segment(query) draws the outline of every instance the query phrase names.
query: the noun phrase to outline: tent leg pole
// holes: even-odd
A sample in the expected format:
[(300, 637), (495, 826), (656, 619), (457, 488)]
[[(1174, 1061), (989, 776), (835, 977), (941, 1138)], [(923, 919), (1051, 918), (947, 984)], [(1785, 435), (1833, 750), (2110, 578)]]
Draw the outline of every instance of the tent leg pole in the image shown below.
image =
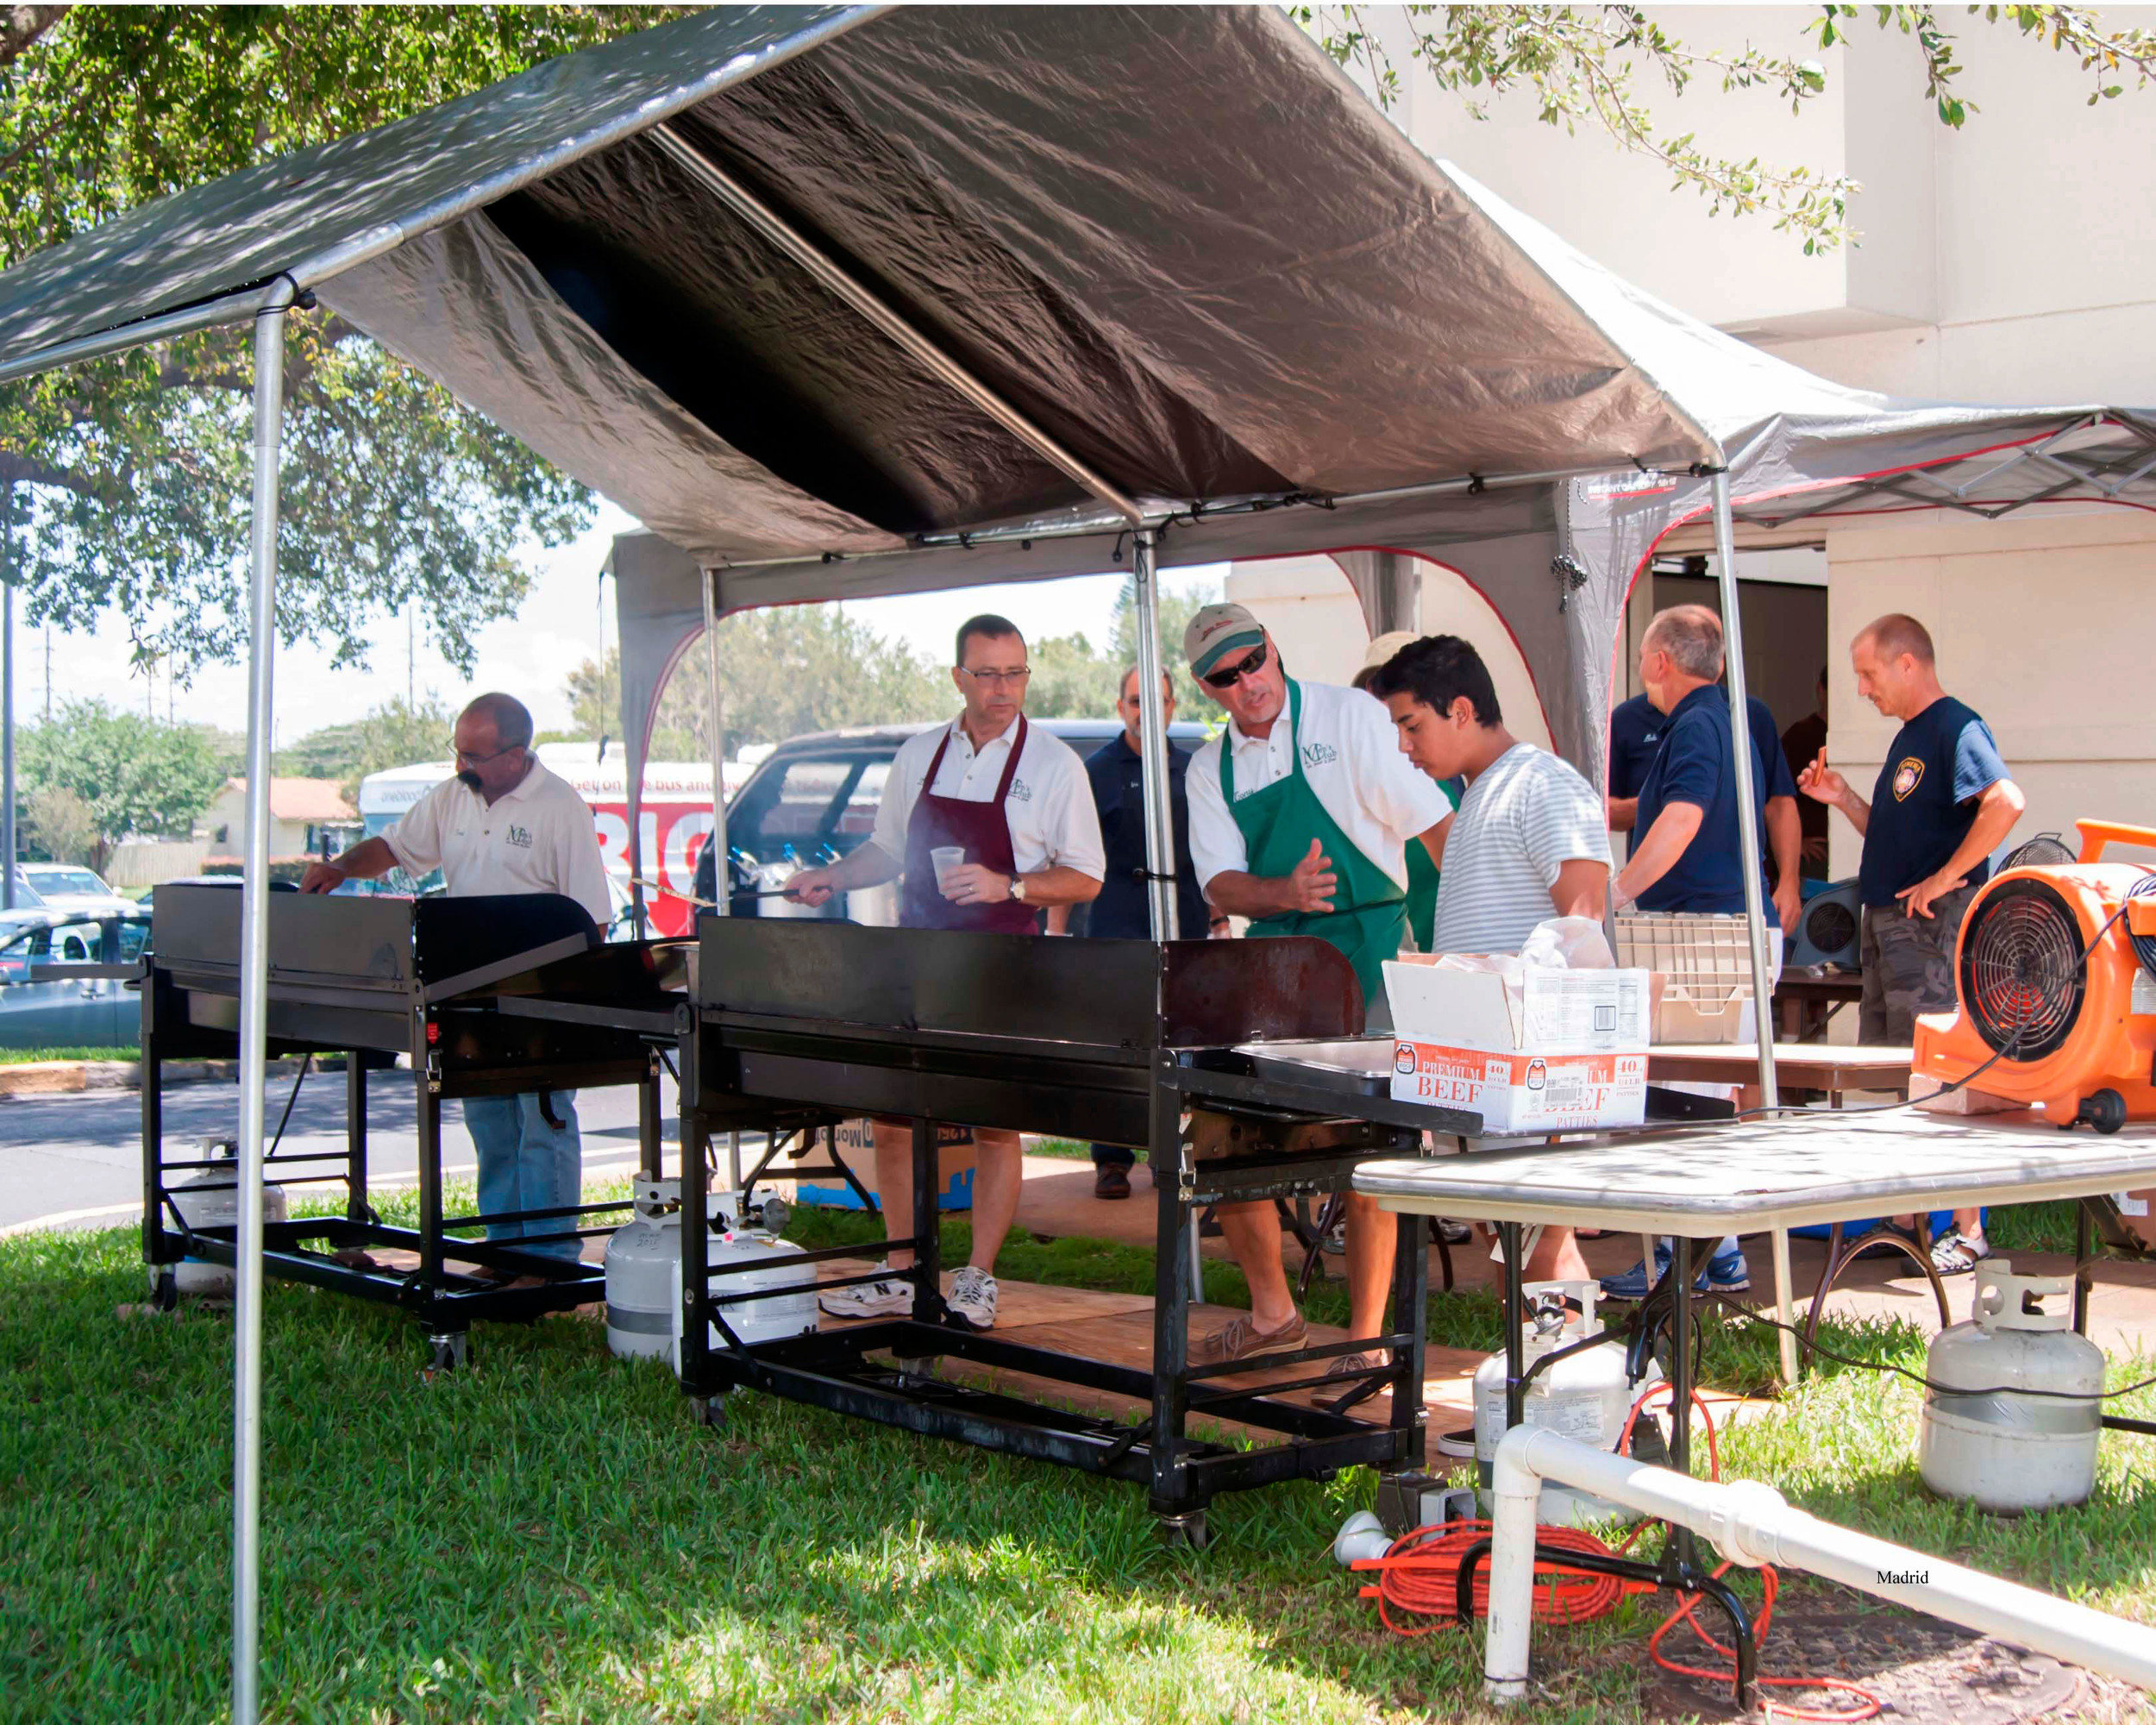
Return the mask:
[[(716, 570), (706, 568), (700, 571), (700, 586), (705, 624), (707, 720), (711, 749), (712, 831), (708, 842), (713, 848), (715, 914), (730, 914), (730, 872), (724, 779), (724, 709), (716, 632), (718, 622)], [(735, 1170), (738, 1186), (738, 1164)]]
[(1733, 736), (1739, 744), (1733, 750), (1737, 782), (1739, 834), (1754, 997), (1754, 1024), (1762, 1107), (1772, 1109), (1779, 1105), (1773, 1048), (1771, 972), (1765, 920), (1764, 880), (1759, 840), (1762, 804), (1752, 771), (1752, 750), (1743, 743), (1750, 734), (1739, 586), (1734, 561), (1733, 522), (1729, 478), (1726, 467), (1713, 474), (1713, 504), (1718, 580), (1720, 597)]
[[(1160, 645), (1156, 531), (1150, 528), (1138, 528), (1133, 535), (1133, 569), (1137, 610), (1136, 628), (1146, 858), (1150, 928), (1156, 943), (1179, 938), (1177, 888), (1168, 775), (1166, 727)], [(1198, 1212), (1194, 1208), (1185, 1220), (1191, 1234), (1189, 1253), (1192, 1299), (1203, 1301)], [(1156, 1182), (1174, 1173), (1155, 1167)]]
[(289, 279), (279, 278), (264, 297), (254, 323), (254, 448), (248, 743), (242, 903), (240, 1165), (238, 1176), (236, 1259), (232, 1716), (235, 1725), (255, 1725), (260, 1715), (259, 1595), (263, 1161), (266, 1071), (269, 804), (279, 507), (279, 471), (286, 317), (296, 295)]

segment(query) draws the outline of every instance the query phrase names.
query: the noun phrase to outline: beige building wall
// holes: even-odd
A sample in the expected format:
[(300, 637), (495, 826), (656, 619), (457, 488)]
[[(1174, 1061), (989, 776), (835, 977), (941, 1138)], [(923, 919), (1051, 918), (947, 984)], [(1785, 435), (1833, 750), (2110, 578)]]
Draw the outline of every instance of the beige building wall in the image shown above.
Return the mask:
[[(1353, 681), (1370, 640), (1361, 605), (1339, 564), (1328, 555), (1311, 555), (1236, 562), (1223, 586), (1226, 599), (1246, 605), (1273, 636), (1294, 675), (1344, 686)], [(1548, 726), (1525, 663), (1503, 623), (1473, 586), (1455, 572), (1424, 560), (1417, 560), (1421, 576), (1418, 626), (1422, 633), (1457, 633), (1474, 643), (1489, 668), (1507, 724), (1515, 737), (1548, 749)]]
[[(1872, 618), (1896, 610), (1918, 617), (1934, 635), (1944, 686), (1985, 717), (2030, 806), (2014, 834), (2016, 842), (2047, 830), (2072, 836), (2072, 821), (2084, 816), (2156, 825), (2156, 681), (2150, 677), (2142, 603), (2156, 569), (2156, 520), (2137, 510), (2103, 507), (2084, 513), (1984, 523), (1935, 512), (1877, 526), (1852, 524), (1829, 527), (1830, 760), (1869, 798), (1895, 728), (1858, 696), (1847, 667), (1847, 643)], [(1830, 860), (1836, 876), (1855, 873), (1860, 844), (1852, 826), (1835, 818)]]

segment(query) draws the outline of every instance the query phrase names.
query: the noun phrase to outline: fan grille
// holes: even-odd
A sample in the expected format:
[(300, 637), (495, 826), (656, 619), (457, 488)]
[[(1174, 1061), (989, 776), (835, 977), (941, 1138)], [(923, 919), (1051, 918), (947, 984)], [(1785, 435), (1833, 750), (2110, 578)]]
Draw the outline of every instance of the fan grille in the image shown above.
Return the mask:
[(1850, 906), (1836, 899), (1813, 906), (1805, 914), (1804, 936), (1810, 945), (1822, 954), (1834, 955), (1848, 952), (1856, 944), (1858, 925), (1856, 915)]
[(2054, 866), (2075, 862), (2077, 853), (2064, 842), (2058, 831), (2039, 833), (2013, 850), (2001, 862), (2001, 870), (2028, 866)]
[(1980, 1034), (1995, 1051), (2013, 1044), (2012, 1059), (2034, 1062), (2062, 1047), (2078, 1017), (2085, 987), (2080, 928), (2072, 909), (2055, 889), (2039, 881), (2007, 881), (1985, 897), (1974, 912), (1962, 948), (1960, 978), (1962, 999)]

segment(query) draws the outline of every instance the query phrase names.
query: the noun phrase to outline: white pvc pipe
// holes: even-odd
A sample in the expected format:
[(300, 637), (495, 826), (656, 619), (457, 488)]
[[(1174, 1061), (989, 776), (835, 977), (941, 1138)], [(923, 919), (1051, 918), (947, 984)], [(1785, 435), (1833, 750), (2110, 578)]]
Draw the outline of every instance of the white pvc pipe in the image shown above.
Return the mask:
[(254, 445), (248, 751), (243, 855), (240, 1051), (240, 1166), (238, 1174), (235, 1318), (235, 1349), (232, 1716), (235, 1725), (254, 1725), (259, 1716), (259, 1620), (262, 1222), (266, 1019), (268, 851), (280, 438), (286, 316), (296, 294), (289, 280), (280, 276), (262, 297), (254, 325)]
[(1526, 1696), (1532, 1614), (1535, 1516), (1542, 1481), (1556, 1481), (1695, 1532), (1736, 1564), (1806, 1571), (1880, 1598), (2156, 1690), (2156, 1630), (1821, 1520), (1788, 1503), (1777, 1490), (1759, 1482), (1712, 1483), (1595, 1448), (1538, 1427), (1514, 1427), (1498, 1446), (1494, 1465), (1490, 1596), (1485, 1653), (1485, 1693), (1495, 1702), (1515, 1701)]

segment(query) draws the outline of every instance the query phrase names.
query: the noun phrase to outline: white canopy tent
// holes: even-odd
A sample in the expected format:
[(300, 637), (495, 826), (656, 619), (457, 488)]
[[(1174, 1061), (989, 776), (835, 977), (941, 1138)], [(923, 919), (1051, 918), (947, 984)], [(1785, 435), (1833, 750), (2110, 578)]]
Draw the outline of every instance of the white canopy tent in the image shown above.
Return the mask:
[[(2156, 457), (2147, 421), (2105, 411), (1912, 408), (1838, 388), (1754, 353), (1631, 290), (1450, 168), (1421, 157), (1282, 12), (1252, 8), (824, 9), (720, 8), (558, 60), (454, 104), (149, 204), (0, 274), (0, 382), (223, 323), (254, 323), (256, 372), (240, 1189), (259, 1195), (263, 1136), (265, 902), (282, 362), (286, 317), (316, 296), (661, 535), (620, 557), (626, 730), (640, 765), (655, 693), (686, 642), (728, 611), (1128, 567), (1138, 578), (1142, 662), (1157, 662), (1156, 568), (1242, 556), (1345, 549), (1373, 615), (1397, 615), (1404, 559), (1434, 557), (1473, 579), (1521, 643), (1563, 750), (1599, 769), (1619, 615), (1634, 570), (1667, 524), (1708, 507), (1716, 518), (1735, 700), (1744, 699), (1731, 544), (1739, 515), (1962, 486), (1961, 502), (2142, 491)], [(235, 1403), (235, 1718), (256, 1717), (260, 1276), (259, 1205), (242, 1201)], [(1146, 773), (1156, 932), (1175, 935), (1159, 713), (1148, 712)], [(1766, 970), (1755, 839), (1745, 824), (1756, 979)]]

